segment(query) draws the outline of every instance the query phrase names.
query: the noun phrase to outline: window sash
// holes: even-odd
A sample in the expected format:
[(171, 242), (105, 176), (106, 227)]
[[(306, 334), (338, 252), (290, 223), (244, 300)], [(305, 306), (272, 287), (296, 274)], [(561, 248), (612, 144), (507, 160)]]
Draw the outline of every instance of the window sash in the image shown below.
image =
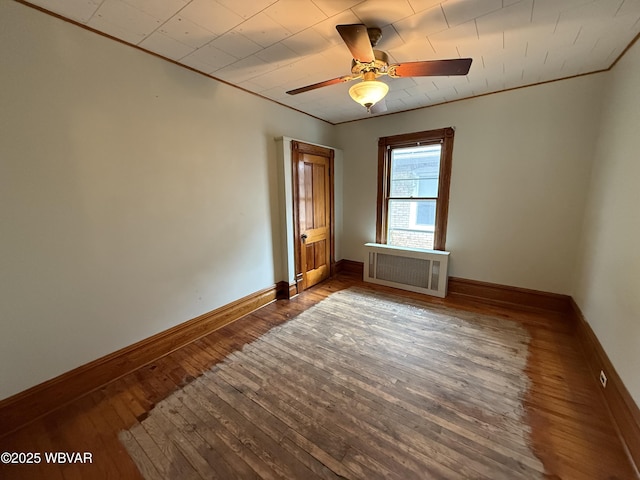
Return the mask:
[(437, 197), (441, 162), (442, 158), (442, 142), (430, 142), (407, 146), (390, 146), (388, 154), (389, 158), (389, 189), (387, 193), (390, 198), (400, 198)]

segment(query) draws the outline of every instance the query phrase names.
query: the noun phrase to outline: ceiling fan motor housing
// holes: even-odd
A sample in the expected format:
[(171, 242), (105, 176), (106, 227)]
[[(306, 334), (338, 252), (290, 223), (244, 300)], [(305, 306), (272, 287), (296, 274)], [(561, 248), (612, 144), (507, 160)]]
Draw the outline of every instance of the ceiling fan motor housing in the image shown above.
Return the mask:
[(376, 27), (369, 27), (367, 28), (367, 32), (372, 47), (375, 47), (378, 43), (382, 37), (382, 31), (380, 28)]
[(352, 61), (351, 73), (355, 75), (359, 75), (368, 71), (374, 71), (377, 75), (386, 73), (388, 68), (389, 64), (388, 56), (386, 52), (374, 49), (373, 52), (374, 52), (375, 60), (372, 62), (366, 63), (362, 63), (354, 59)]

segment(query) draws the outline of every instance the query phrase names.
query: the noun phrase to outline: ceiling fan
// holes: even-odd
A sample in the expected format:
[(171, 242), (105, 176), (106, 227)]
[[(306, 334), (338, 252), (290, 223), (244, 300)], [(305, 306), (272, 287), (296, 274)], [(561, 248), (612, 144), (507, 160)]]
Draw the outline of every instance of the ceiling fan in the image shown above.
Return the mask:
[(362, 82), (354, 84), (349, 91), (350, 96), (357, 102), (361, 104), (371, 113), (374, 105), (377, 111), (386, 111), (386, 107), (382, 101), (389, 89), (386, 83), (376, 80), (380, 76), (387, 75), (392, 78), (419, 76), (438, 76), (467, 75), (472, 62), (471, 58), (410, 62), (390, 65), (388, 61), (388, 55), (384, 52), (374, 48), (383, 36), (380, 28), (368, 28), (363, 24), (336, 25), (336, 28), (353, 57), (351, 74), (298, 88), (285, 93), (295, 95), (319, 88), (362, 78)]

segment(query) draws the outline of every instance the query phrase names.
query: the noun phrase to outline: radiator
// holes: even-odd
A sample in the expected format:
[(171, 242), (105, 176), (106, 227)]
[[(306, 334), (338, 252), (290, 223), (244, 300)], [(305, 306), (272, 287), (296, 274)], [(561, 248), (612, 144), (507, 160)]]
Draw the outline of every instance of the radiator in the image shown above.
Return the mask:
[(440, 297), (446, 297), (448, 273), (448, 261), (450, 252), (405, 248), (373, 243), (367, 243), (364, 265), (364, 281), (384, 285)]

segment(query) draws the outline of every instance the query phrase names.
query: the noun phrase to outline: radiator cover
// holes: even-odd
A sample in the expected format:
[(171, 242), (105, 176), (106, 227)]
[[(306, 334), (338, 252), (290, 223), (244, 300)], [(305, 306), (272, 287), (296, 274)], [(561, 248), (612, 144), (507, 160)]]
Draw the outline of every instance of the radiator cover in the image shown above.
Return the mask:
[(446, 296), (447, 288), (449, 252), (408, 248), (391, 246), (383, 244), (365, 243), (366, 253), (364, 264), (364, 281), (436, 296), (441, 298)]

